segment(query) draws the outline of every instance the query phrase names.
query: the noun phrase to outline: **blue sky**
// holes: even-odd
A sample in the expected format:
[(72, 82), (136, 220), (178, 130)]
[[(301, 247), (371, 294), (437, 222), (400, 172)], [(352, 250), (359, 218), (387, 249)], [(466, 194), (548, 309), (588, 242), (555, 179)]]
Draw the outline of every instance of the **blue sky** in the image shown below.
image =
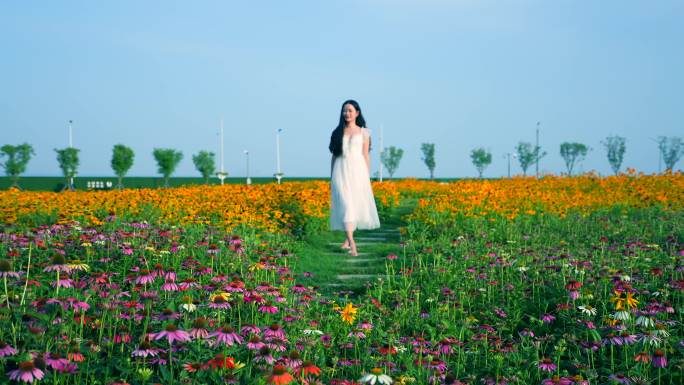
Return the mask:
[[(555, 174), (565, 170), (558, 148), (563, 141), (581, 141), (594, 149), (578, 169), (610, 173), (601, 139), (613, 134), (628, 138), (624, 165), (649, 173), (658, 170), (658, 150), (651, 137), (684, 135), (682, 104), (684, 53), (680, 46), (684, 30), (684, 2), (680, 1), (385, 0), (228, 2), (224, 1), (4, 2), (0, 7), (0, 45), (4, 54), (0, 64), (0, 144), (32, 143), (36, 153), (25, 175), (60, 175), (53, 149), (68, 146), (68, 120), (73, 119), (74, 146), (81, 149), (80, 176), (113, 175), (109, 165), (113, 144), (124, 143), (137, 152), (130, 176), (157, 175), (152, 150), (156, 147), (177, 148), (185, 155), (175, 175), (197, 176), (190, 157), (201, 150), (218, 151), (219, 120), (225, 119), (225, 167), (232, 177), (245, 175), (244, 149), (250, 150), (251, 176), (271, 176), (275, 171), (275, 130), (281, 128), (282, 171), (288, 176), (329, 176), (330, 157), (327, 146), (344, 99), (359, 100), (373, 137), (373, 172), (378, 168), (380, 126), (384, 127), (384, 145), (396, 145), (405, 151), (396, 176), (428, 176), (419, 151), (421, 142), (436, 143), (436, 177), (477, 176), (469, 157), (470, 149), (484, 145), (495, 157), (485, 176), (506, 175), (505, 155), (520, 141), (534, 141), (536, 121), (541, 121), (540, 145), (548, 152), (539, 168)], [(521, 172), (517, 163), (512, 164), (513, 173)]]

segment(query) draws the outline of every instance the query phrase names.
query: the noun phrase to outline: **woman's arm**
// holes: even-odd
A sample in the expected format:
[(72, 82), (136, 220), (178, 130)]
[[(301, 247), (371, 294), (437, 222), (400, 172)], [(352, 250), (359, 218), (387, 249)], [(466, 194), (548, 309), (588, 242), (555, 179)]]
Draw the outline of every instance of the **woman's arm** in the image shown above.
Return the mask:
[(369, 174), (370, 176), (370, 163), (369, 154), (370, 138), (368, 135), (364, 135), (363, 146), (363, 156), (367, 165)]

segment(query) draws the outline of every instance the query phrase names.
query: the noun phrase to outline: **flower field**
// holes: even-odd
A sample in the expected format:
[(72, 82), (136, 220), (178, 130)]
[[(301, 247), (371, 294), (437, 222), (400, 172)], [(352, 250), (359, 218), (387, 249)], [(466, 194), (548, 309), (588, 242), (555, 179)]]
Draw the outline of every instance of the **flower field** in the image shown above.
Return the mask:
[(329, 184), (317, 182), (66, 193), (0, 192), (0, 278), (0, 348), (1, 382), (60, 384), (390, 384), (684, 384), (684, 175), (645, 176), (633, 173), (616, 177), (528, 178), (443, 183), (408, 180), (372, 184), (381, 216), (399, 207), (413, 207), (402, 228), (401, 252), (383, 256), (387, 274), (369, 284), (365, 293), (351, 297), (302, 284), (306, 275), (317, 273), (298, 270), (298, 252), (307, 236), (327, 230)]

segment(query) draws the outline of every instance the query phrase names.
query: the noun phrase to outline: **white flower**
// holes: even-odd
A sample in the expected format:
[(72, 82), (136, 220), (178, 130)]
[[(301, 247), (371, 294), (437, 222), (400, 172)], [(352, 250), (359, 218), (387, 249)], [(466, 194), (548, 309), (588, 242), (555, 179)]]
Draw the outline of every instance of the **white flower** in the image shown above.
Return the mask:
[(622, 281), (626, 282), (630, 282), (631, 281), (631, 277), (628, 275), (624, 275), (620, 277)]
[(528, 271), (529, 268), (525, 266), (522, 266), (518, 267), (518, 269), (520, 272), (524, 272)]
[(596, 315), (597, 310), (591, 306), (589, 305), (583, 305), (578, 307), (578, 309), (582, 311), (584, 314), (593, 316)]
[(617, 311), (613, 316), (614, 319), (617, 319), (623, 321), (630, 319), (630, 313), (626, 311), (622, 310), (621, 311)]
[(307, 329), (303, 330), (303, 332), (305, 335), (309, 335), (313, 334), (322, 335), (323, 333), (322, 331), (315, 329)]
[(641, 316), (637, 317), (636, 322), (636, 324), (642, 326), (646, 328), (650, 328), (656, 325), (653, 319), (653, 318), (645, 316)]
[(387, 385), (392, 384), (393, 380), (388, 376), (382, 373), (382, 369), (378, 368), (371, 369), (371, 373), (365, 375), (359, 380), (363, 383), (368, 383), (374, 385), (377, 383), (383, 385)]
[(180, 306), (180, 307), (187, 312), (190, 313), (194, 312), (197, 308), (198, 307), (194, 304), (190, 303), (185, 303)]

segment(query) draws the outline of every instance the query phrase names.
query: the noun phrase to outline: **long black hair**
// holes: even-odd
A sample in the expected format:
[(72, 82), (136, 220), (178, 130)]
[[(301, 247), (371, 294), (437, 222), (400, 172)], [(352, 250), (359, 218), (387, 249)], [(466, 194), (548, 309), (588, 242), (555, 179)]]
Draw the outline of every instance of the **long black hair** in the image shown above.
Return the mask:
[[(360, 107), (358, 103), (354, 100), (346, 100), (342, 105), (338, 125), (333, 131), (331, 135), (329, 147), (330, 152), (336, 157), (342, 155), (342, 143), (344, 132), (344, 128), (346, 124), (343, 114), (344, 106), (350, 104), (359, 114), (356, 119), (356, 125), (362, 128), (366, 128), (366, 122), (364, 118)], [(369, 144), (369, 152), (370, 150), (370, 142)]]

